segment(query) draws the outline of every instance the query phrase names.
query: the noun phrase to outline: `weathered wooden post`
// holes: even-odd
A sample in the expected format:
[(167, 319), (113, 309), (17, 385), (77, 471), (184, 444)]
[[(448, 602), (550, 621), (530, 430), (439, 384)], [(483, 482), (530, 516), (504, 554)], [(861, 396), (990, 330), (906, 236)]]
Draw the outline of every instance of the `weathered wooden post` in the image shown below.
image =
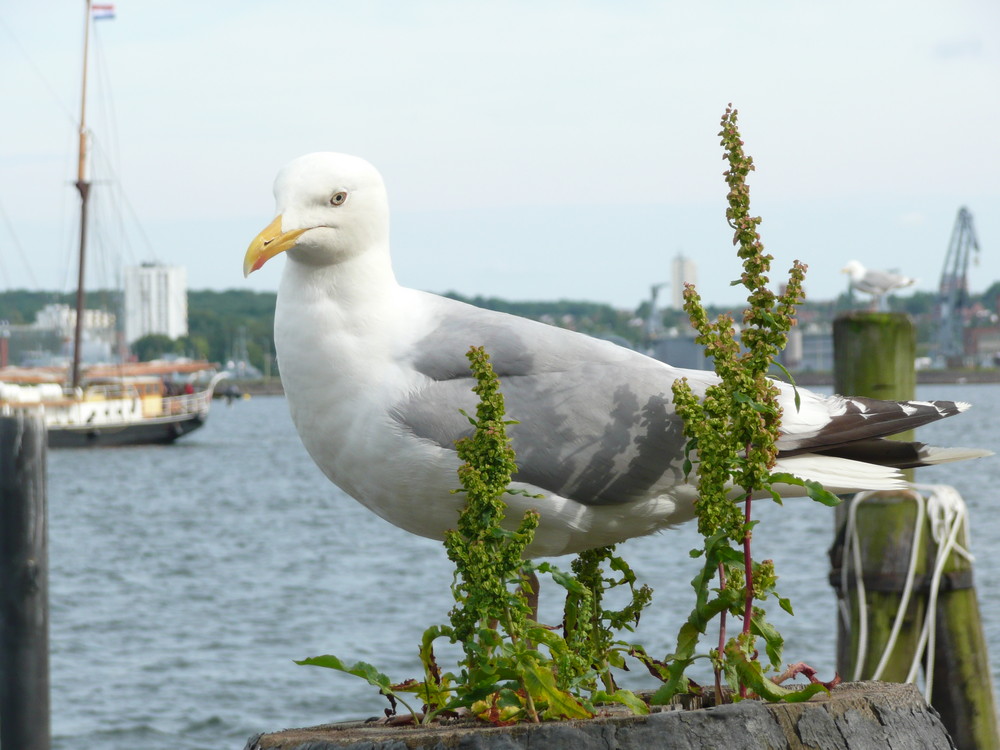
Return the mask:
[(20, 411), (14, 416), (0, 418), (0, 746), (5, 750), (48, 750), (50, 746), (50, 705), (49, 680), (47, 518), (45, 482), (46, 430), (41, 413)]
[[(939, 595), (936, 617), (937, 641), (933, 664), (934, 679), (930, 703), (938, 712), (959, 748), (999, 748), (1000, 744), (995, 699), (987, 654), (987, 648), (972, 573), (972, 563), (960, 555), (952, 553), (945, 564), (942, 591)], [(968, 526), (964, 521), (958, 533), (958, 544), (968, 550)]]
[[(838, 618), (837, 668), (846, 679), (858, 679), (872, 675), (886, 644), (894, 616), (898, 609), (912, 541), (913, 515), (914, 509), (906, 501), (884, 494), (878, 502), (868, 502), (856, 509), (858, 528), (880, 530), (880, 534), (866, 536), (859, 545), (863, 569), (871, 573), (868, 589), (872, 604), (867, 647), (860, 669), (855, 663), (860, 629), (856, 596), (840, 590), (839, 595), (846, 598), (852, 617), (849, 624)], [(915, 397), (915, 333), (911, 319), (904, 314), (854, 311), (838, 316), (834, 323), (834, 388), (837, 393), (891, 400), (909, 400)], [(915, 624), (922, 618), (922, 611), (916, 611), (917, 603), (912, 601), (907, 617), (908, 625), (901, 634), (902, 643), (894, 660), (883, 672), (886, 680), (904, 681), (917, 643)], [(849, 500), (838, 507), (836, 514), (837, 542), (833, 551), (835, 569), (850, 562), (839, 560), (838, 551), (843, 549), (843, 535), (851, 509)], [(901, 437), (912, 439), (911, 433)]]
[[(926, 614), (928, 585), (937, 549), (921, 504), (908, 492), (886, 492), (870, 495), (853, 510), (849, 501), (838, 508), (836, 539), (831, 554), (834, 570), (830, 580), (838, 590), (838, 599), (851, 612), (849, 623), (838, 617), (837, 668), (845, 678), (905, 681), (921, 644), (920, 632)], [(931, 703), (939, 712), (959, 748), (1000, 748), (992, 683), (969, 561), (953, 553), (946, 564), (945, 587), (937, 602), (936, 623), (938, 630)], [(911, 400), (915, 394), (915, 334), (911, 320), (903, 314), (855, 311), (838, 317), (834, 325), (834, 383), (837, 393), (893, 400)], [(915, 565), (916, 589), (906, 602), (901, 625), (893, 638), (893, 627), (904, 598), (904, 586), (912, 558)], [(862, 624), (857, 589), (854, 582), (854, 557), (859, 558), (864, 574), (866, 613)], [(845, 532), (851, 515), (858, 533), (857, 550), (845, 556)], [(865, 627), (866, 650), (859, 654), (860, 628)], [(911, 440), (912, 433), (899, 436)]]
[[(838, 620), (837, 669), (848, 680), (879, 679), (894, 682), (905, 682), (919, 647), (921, 626), (927, 613), (924, 596), (912, 596), (907, 600), (901, 627), (893, 639), (895, 644), (886, 654), (897, 613), (903, 605), (903, 593), (913, 545), (917, 543), (916, 572), (922, 580), (926, 570), (925, 560), (928, 545), (925, 530), (916, 535), (918, 505), (903, 493), (874, 493), (853, 508), (851, 498), (838, 508), (836, 544), (832, 553), (834, 570), (830, 581), (837, 590), (839, 603), (850, 614), (847, 621), (843, 614)], [(864, 613), (859, 600), (856, 578), (858, 567), (864, 571)], [(858, 539), (845, 544), (848, 527), (859, 529)], [(853, 512), (853, 524), (848, 523)], [(860, 564), (855, 564), (855, 554)]]
[[(838, 316), (834, 323), (834, 385), (837, 393), (889, 400), (910, 400), (914, 398), (916, 381), (915, 370), (916, 338), (913, 323), (907, 315), (900, 313), (852, 311)], [(905, 433), (902, 437), (912, 440), (912, 433)]]

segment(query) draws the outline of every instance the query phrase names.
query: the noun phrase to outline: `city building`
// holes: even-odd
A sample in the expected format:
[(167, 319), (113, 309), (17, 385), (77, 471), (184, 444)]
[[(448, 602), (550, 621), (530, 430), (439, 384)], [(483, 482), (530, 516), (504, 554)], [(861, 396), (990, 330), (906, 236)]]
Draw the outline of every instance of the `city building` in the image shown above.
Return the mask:
[(697, 284), (697, 270), (695, 262), (679, 253), (671, 262), (671, 289), (670, 306), (675, 309), (682, 309), (684, 302), (683, 294), (686, 284)]
[(174, 339), (188, 335), (186, 271), (184, 267), (145, 263), (140, 266), (126, 267), (124, 274), (124, 329), (125, 339), (129, 344), (146, 335), (159, 334)]
[[(45, 329), (57, 331), (62, 337), (72, 337), (75, 329), (77, 313), (74, 308), (66, 304), (48, 304), (37, 313), (33, 327), (37, 329)], [(114, 314), (98, 309), (83, 309), (83, 330), (114, 330), (116, 319)]]
[[(9, 365), (26, 366), (58, 366), (68, 364), (73, 357), (73, 344), (76, 321), (76, 309), (65, 304), (48, 304), (36, 313), (35, 321), (30, 324), (13, 324), (0, 319), (0, 367)], [(88, 363), (111, 361), (113, 352), (117, 350), (116, 316), (104, 310), (85, 308), (83, 318), (81, 361)]]

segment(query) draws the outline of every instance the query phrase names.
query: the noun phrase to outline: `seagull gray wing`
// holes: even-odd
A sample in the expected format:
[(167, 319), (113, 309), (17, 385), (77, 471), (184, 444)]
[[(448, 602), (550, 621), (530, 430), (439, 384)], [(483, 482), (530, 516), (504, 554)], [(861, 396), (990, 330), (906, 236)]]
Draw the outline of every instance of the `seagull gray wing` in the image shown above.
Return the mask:
[(905, 286), (913, 282), (907, 277), (893, 272), (874, 270), (867, 270), (864, 276), (860, 281), (856, 283), (856, 287), (862, 291), (875, 294), (883, 294), (891, 290)]
[(681, 483), (685, 440), (680, 419), (673, 410), (670, 367), (618, 346), (536, 322), (462, 305), (454, 308), (416, 345), (412, 366), (428, 378), (425, 385), (394, 406), (393, 416), (416, 436), (453, 450), (456, 439), (472, 433), (470, 422), (459, 410), (474, 414), (477, 402), (466, 353), (470, 345), (484, 346), (500, 380), (508, 418), (519, 422), (508, 429), (519, 465), (515, 479), (588, 505), (627, 503), (647, 494), (653, 486)]
[[(464, 413), (474, 415), (477, 403), (466, 353), (471, 345), (484, 346), (500, 379), (508, 418), (519, 422), (508, 430), (519, 464), (515, 479), (586, 505), (622, 505), (687, 482), (683, 469), (686, 442), (682, 421), (674, 409), (671, 384), (683, 375), (698, 395), (718, 379), (713, 373), (677, 369), (617, 345), (543, 324), (446, 300), (434, 326), (412, 348), (410, 366), (425, 377), (423, 384), (392, 407), (392, 417), (413, 435), (449, 450), (473, 429)], [(922, 443), (895, 443), (882, 438), (963, 411), (968, 405), (960, 402), (893, 402), (837, 396), (827, 397), (799, 388), (801, 407), (796, 408), (793, 387), (782, 383), (779, 401), (783, 410), (782, 433), (778, 440), (779, 458), (815, 454), (899, 468), (924, 465), (930, 459)]]

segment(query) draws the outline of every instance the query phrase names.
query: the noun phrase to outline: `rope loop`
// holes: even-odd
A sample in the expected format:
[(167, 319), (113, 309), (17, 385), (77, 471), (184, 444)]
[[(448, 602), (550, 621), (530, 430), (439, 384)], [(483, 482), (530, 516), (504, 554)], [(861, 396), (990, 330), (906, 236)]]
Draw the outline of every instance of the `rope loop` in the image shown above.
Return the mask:
[[(906, 680), (913, 684), (926, 653), (926, 663), (924, 695), (929, 702), (932, 690), (936, 637), (936, 608), (946, 562), (953, 552), (971, 563), (974, 559), (969, 550), (958, 543), (959, 534), (967, 527), (968, 509), (958, 490), (946, 485), (913, 485), (896, 496), (915, 502), (917, 508), (908, 567), (898, 609), (883, 653), (870, 679), (878, 680), (886, 667), (899, 636), (907, 609), (915, 589), (916, 570), (920, 552), (919, 538), (926, 517), (936, 547), (927, 599), (927, 606), (916, 650)], [(856, 494), (850, 504), (845, 528), (843, 562), (841, 566), (841, 588), (840, 615), (848, 630), (851, 623), (850, 598), (847, 594), (851, 567), (857, 592), (859, 632), (853, 680), (859, 680), (868, 649), (867, 605), (857, 520), (857, 507), (878, 493), (862, 492)], [(846, 564), (850, 558), (854, 565)]]

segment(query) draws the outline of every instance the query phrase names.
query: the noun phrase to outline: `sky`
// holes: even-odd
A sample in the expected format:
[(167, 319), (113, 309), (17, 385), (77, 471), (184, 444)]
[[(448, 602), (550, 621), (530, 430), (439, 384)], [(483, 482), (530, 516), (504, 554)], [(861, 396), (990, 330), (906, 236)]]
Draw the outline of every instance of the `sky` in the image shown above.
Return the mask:
[[(92, 288), (114, 287), (122, 265), (151, 261), (187, 267), (189, 289), (277, 289), (282, 258), (243, 280), (240, 263), (248, 243), (273, 217), (272, 179), (283, 163), (310, 151), (341, 151), (365, 157), (381, 171), (390, 194), (394, 267), (401, 284), (427, 290), (523, 300), (584, 299), (632, 309), (649, 297), (651, 285), (670, 281), (670, 261), (680, 253), (696, 262), (698, 287), (707, 303), (740, 303), (739, 265), (727, 226), (719, 120), (730, 101), (739, 111), (740, 130), (757, 169), (750, 179), (751, 212), (762, 217), (761, 240), (775, 258), (772, 279), (778, 281), (795, 258), (808, 264), (807, 296), (830, 300), (848, 288), (842, 266), (851, 259), (918, 278), (917, 290), (936, 291), (958, 208), (972, 211), (981, 249), (979, 264), (970, 267), (970, 289), (980, 293), (1000, 278), (1000, 9), (995, 0), (680, 2), (569, 0), (416, 2), (116, 0), (116, 18), (94, 24), (87, 119), (93, 142), (94, 247), (86, 284)], [(0, 287), (72, 290), (78, 200), (74, 189), (85, 0), (33, 0), (0, 5)]]

